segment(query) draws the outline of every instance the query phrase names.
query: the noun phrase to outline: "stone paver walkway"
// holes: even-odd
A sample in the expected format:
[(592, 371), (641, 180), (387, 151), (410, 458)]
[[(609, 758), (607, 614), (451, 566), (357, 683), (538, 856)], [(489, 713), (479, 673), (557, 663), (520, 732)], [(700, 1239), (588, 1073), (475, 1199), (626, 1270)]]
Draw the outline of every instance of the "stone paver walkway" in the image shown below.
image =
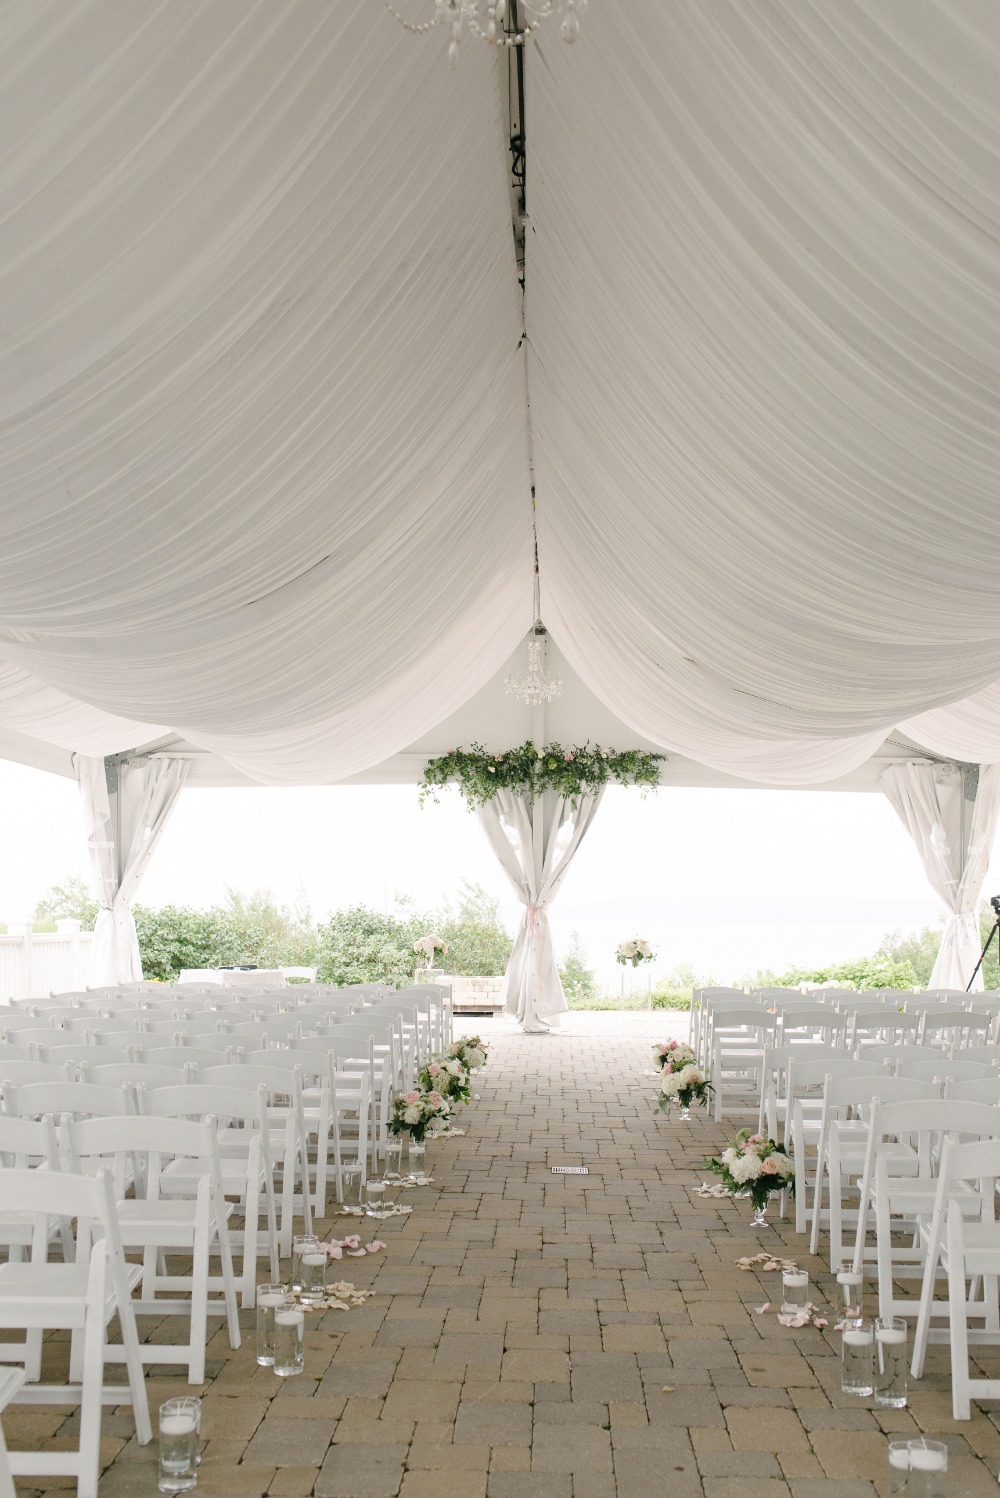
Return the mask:
[[(342, 1263), (344, 1277), (378, 1292), (364, 1307), (308, 1320), (305, 1376), (283, 1382), (254, 1364), (253, 1314), (242, 1313), (244, 1346), (232, 1355), (221, 1330), (212, 1337), (204, 1406), (205, 1452), (198, 1493), (328, 1498), (608, 1498), (867, 1498), (886, 1492), (886, 1432), (928, 1432), (948, 1440), (953, 1498), (995, 1498), (1000, 1457), (999, 1405), (988, 1405), (967, 1423), (951, 1422), (945, 1349), (932, 1350), (930, 1374), (912, 1394), (909, 1411), (883, 1413), (839, 1393), (839, 1338), (831, 1332), (786, 1330), (752, 1308), (779, 1293), (778, 1276), (738, 1271), (735, 1259), (775, 1245), (814, 1273), (814, 1299), (830, 1294), (832, 1279), (785, 1222), (775, 1231), (749, 1229), (747, 1204), (692, 1198), (704, 1158), (729, 1135), (703, 1116), (684, 1126), (656, 1115), (647, 1041), (686, 1028), (686, 1016), (569, 1016), (562, 1035), (526, 1038), (497, 1024), (468, 1023), (494, 1039), (489, 1068), (464, 1119), (468, 1135), (432, 1146), (435, 1183), (406, 1195), (414, 1213), (380, 1228), (387, 1253)], [(155, 1447), (138, 1447), (127, 1411), (107, 1415), (102, 1498), (131, 1498), (155, 1492)], [(57, 1444), (73, 1426), (62, 1411), (14, 1408), (3, 1418), (12, 1443)], [(187, 1388), (177, 1375), (150, 1378), (150, 1404)], [(553, 1164), (585, 1164), (588, 1176), (553, 1176)], [(327, 1222), (327, 1236), (350, 1232), (350, 1218)]]

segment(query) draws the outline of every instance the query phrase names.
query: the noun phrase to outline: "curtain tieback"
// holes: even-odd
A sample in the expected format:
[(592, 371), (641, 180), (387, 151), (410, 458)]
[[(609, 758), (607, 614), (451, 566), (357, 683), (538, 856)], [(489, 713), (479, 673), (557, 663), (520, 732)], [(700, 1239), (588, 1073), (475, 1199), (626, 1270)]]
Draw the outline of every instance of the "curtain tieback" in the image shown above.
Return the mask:
[(527, 914), (529, 927), (533, 938), (538, 935), (537, 926), (537, 919), (540, 914), (544, 914), (547, 909), (547, 902), (542, 902), (537, 904), (529, 904), (527, 907)]

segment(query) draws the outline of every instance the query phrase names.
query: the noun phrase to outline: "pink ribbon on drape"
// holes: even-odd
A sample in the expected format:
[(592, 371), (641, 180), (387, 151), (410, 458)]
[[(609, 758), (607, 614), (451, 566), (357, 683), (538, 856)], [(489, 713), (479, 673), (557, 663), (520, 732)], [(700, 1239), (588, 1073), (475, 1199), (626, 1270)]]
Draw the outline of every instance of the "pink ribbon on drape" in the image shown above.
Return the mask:
[(528, 922), (532, 938), (533, 940), (538, 935), (537, 928), (537, 918), (540, 913), (544, 913), (548, 907), (545, 901), (538, 904), (528, 904), (527, 909)]

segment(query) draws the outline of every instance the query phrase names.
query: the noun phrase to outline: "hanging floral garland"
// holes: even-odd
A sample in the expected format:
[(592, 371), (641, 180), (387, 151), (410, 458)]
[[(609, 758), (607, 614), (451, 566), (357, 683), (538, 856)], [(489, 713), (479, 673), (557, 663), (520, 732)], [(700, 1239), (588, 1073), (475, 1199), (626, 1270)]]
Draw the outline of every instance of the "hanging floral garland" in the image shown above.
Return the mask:
[(567, 748), (553, 742), (538, 750), (531, 741), (503, 753), (492, 753), (475, 743), (467, 750), (459, 748), (428, 762), (423, 773), (420, 795), (421, 805), (428, 799), (437, 800), (436, 789), (455, 782), (470, 809), (483, 805), (504, 788), (533, 799), (548, 790), (570, 800), (593, 793), (610, 782), (638, 786), (645, 791), (659, 786), (659, 766), (667, 756), (635, 749), (623, 751), (588, 745)]

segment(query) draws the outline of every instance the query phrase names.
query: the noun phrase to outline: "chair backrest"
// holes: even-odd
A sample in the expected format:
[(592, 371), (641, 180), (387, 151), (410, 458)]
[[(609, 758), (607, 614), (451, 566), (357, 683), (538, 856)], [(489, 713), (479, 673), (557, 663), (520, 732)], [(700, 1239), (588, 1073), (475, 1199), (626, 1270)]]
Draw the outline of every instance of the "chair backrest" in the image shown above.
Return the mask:
[(91, 1061), (98, 1057), (102, 1063), (115, 1061), (126, 1063), (134, 1060), (141, 1050), (138, 1046), (135, 1051), (118, 1048), (83, 1045), (55, 1045), (35, 1046), (36, 1059), (51, 1063), (61, 1064)]
[(245, 1054), (243, 1068), (259, 1068), (273, 1076), (298, 1071), (303, 1083), (329, 1083), (330, 1055), (304, 1050), (278, 1049), (262, 1049), (257, 1051), (250, 1051)]
[(14, 1035), (18, 1032), (38, 1030), (44, 1023), (43, 1017), (30, 1012), (11, 1012), (6, 1009), (0, 1009), (0, 1037), (6, 1034)]
[(253, 1053), (269, 1058), (265, 1063), (248, 1061), (242, 1063), (199, 1068), (195, 1084), (257, 1091), (263, 1087), (269, 1103), (276, 1096), (289, 1096), (296, 1098), (300, 1096), (302, 1073), (298, 1067), (273, 1062), (270, 1058), (277, 1056), (284, 1057), (292, 1053), (282, 1052)]
[(230, 1047), (217, 1049), (198, 1046), (179, 1046), (148, 1049), (144, 1054), (144, 1060), (152, 1064), (174, 1066), (182, 1068), (188, 1065), (205, 1066), (214, 1066), (236, 1058), (240, 1052), (238, 1042), (230, 1038)]
[(922, 1059), (918, 1061), (900, 1058), (896, 1062), (897, 1075), (918, 1078), (949, 1077), (956, 1081), (960, 1079), (975, 1080), (986, 1079), (997, 1074), (997, 1067), (991, 1063), (952, 1058), (942, 1054), (939, 1059)]
[(177, 1032), (176, 1039), (178, 1044), (186, 1049), (195, 1049), (217, 1052), (224, 1055), (228, 1051), (237, 1047), (238, 1042), (234, 1041), (230, 1033), (222, 1032), (197, 1033), (185, 1031), (181, 1024)]
[[(0, 1165), (4, 1169), (29, 1169), (43, 1161), (49, 1170), (58, 1170), (60, 1165), (54, 1120), (51, 1114), (46, 1113), (39, 1120), (0, 1115)], [(0, 1203), (4, 1200), (3, 1183), (0, 1179)], [(2, 1241), (2, 1212), (0, 1212), (0, 1241)]]
[(104, 1169), (91, 1176), (64, 1171), (9, 1169), (3, 1175), (4, 1212), (34, 1215), (39, 1220), (33, 1237), (32, 1258), (34, 1262), (47, 1260), (50, 1240), (48, 1219), (74, 1219), (78, 1222), (77, 1253), (89, 1255), (92, 1237), (102, 1238), (110, 1267), (117, 1303), (124, 1308), (130, 1299), (111, 1174)]
[(991, 1077), (979, 1079), (945, 1077), (944, 1097), (963, 1101), (989, 1103), (1000, 1105), (1000, 1073), (995, 1072)]
[(80, 1078), (82, 1082), (114, 1087), (129, 1087), (133, 1089), (140, 1084), (150, 1087), (165, 1085), (177, 1085), (184, 1072), (176, 1067), (152, 1064), (140, 1061), (129, 1063), (116, 1063), (92, 1065), (88, 1062), (80, 1063)]
[(0, 1091), (5, 1084), (23, 1085), (33, 1083), (71, 1081), (76, 1079), (77, 1066), (72, 1063), (66, 1065), (17, 1059), (11, 1060), (3, 1056), (3, 1048), (0, 1048)]
[[(60, 1132), (73, 1170), (99, 1162), (112, 1170), (117, 1194), (120, 1198), (128, 1185), (151, 1201), (159, 1198), (160, 1176), (166, 1165), (177, 1159), (194, 1159), (203, 1163), (217, 1204), (222, 1202), (217, 1126), (213, 1116), (199, 1121), (143, 1115), (120, 1116), (77, 1120), (66, 1117), (61, 1121)], [(136, 1170), (135, 1161), (141, 1158), (144, 1167)]]
[(266, 1088), (260, 1085), (236, 1086), (227, 1078), (226, 1084), (213, 1083), (188, 1083), (149, 1087), (140, 1082), (137, 1091), (138, 1112), (145, 1117), (181, 1118), (203, 1120), (212, 1116), (221, 1124), (237, 1121), (248, 1128), (264, 1129), (266, 1114)]
[(131, 1113), (131, 1100), (128, 1088), (80, 1082), (63, 1081), (27, 1084), (19, 1086), (4, 1086), (3, 1091), (4, 1111), (12, 1117), (39, 1118), (48, 1113), (57, 1117), (68, 1114), (78, 1117), (113, 1116)]

